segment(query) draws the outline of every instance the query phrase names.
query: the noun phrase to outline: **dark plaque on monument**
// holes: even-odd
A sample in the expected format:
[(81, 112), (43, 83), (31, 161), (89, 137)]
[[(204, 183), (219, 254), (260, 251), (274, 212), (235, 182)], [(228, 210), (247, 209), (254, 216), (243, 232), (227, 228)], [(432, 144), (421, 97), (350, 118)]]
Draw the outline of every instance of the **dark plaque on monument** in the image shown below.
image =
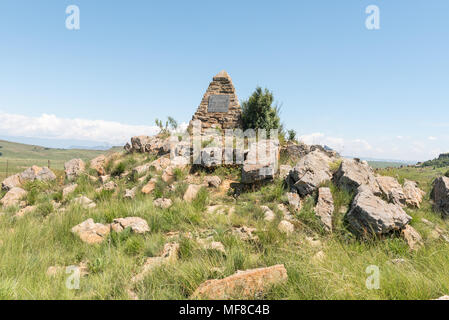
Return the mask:
[(209, 96), (208, 107), (208, 111), (209, 113), (218, 112), (224, 113), (228, 112), (230, 100), (230, 96), (228, 95), (211, 95)]

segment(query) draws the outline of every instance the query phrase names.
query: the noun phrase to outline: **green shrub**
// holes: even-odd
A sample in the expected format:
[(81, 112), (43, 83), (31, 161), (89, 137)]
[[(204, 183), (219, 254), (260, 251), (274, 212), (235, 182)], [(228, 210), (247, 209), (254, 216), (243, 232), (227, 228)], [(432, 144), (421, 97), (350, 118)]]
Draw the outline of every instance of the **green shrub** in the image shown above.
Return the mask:
[(111, 173), (111, 175), (116, 177), (119, 176), (125, 172), (126, 168), (126, 164), (124, 162), (120, 162), (114, 167)]

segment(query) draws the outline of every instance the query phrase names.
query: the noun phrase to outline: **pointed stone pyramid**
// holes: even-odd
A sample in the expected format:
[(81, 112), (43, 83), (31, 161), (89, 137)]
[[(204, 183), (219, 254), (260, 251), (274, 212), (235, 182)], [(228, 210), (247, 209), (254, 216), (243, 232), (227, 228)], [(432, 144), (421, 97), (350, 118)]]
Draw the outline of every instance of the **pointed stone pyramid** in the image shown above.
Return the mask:
[(231, 78), (227, 72), (223, 70), (213, 77), (213, 80), (210, 84), (196, 112), (192, 118), (192, 121), (196, 120), (200, 120), (202, 125), (202, 129), (205, 129), (213, 127), (218, 127), (222, 129), (226, 129), (241, 128), (241, 109)]

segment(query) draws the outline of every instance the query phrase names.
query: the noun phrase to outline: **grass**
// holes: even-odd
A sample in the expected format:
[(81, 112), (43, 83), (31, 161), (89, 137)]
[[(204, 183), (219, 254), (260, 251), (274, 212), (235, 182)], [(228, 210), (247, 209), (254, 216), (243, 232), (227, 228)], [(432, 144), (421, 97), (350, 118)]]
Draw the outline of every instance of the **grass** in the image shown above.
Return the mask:
[[(445, 230), (449, 230), (447, 223), (432, 211), (428, 196), (432, 179), (446, 171), (429, 168), (397, 168), (381, 170), (381, 174), (398, 177), (400, 181), (407, 179), (416, 180), (427, 193), (421, 209), (405, 209), (413, 218), (412, 224), (424, 238), (425, 246), (417, 252), (411, 252), (403, 239), (392, 237), (382, 240), (361, 242), (348, 233), (343, 223), (344, 211), (350, 204), (353, 195), (338, 189), (331, 183), (325, 185), (330, 187), (335, 201), (334, 233), (330, 235), (323, 231), (314, 214), (315, 194), (305, 200), (301, 211), (296, 213), (296, 231), (288, 237), (278, 232), (277, 225), (283, 217), (276, 204), (286, 202), (284, 185), (280, 179), (251, 191), (244, 192), (236, 199), (204, 187), (192, 203), (183, 202), (182, 196), (187, 186), (185, 179), (189, 170), (177, 170), (174, 192), (159, 177), (153, 195), (138, 194), (134, 200), (124, 199), (123, 192), (131, 184), (141, 187), (145, 182), (130, 181), (126, 178), (112, 177), (119, 186), (115, 192), (95, 192), (100, 184), (82, 176), (77, 180), (78, 188), (68, 199), (62, 199), (60, 182), (27, 184), (27, 203), (36, 205), (36, 210), (18, 219), (13, 216), (19, 208), (9, 208), (0, 218), (0, 299), (129, 299), (127, 289), (133, 276), (139, 272), (147, 257), (158, 256), (167, 242), (175, 241), (180, 244), (179, 261), (156, 268), (132, 288), (141, 299), (188, 299), (198, 286), (207, 279), (222, 278), (233, 274), (238, 270), (284, 264), (288, 273), (288, 282), (268, 289), (260, 298), (269, 299), (432, 299), (449, 293), (449, 244), (432, 237), (432, 230), (419, 219), (426, 218)], [(69, 230), (89, 217), (100, 223), (111, 223), (114, 218), (136, 216), (146, 219), (152, 231), (143, 235), (136, 235), (127, 230), (119, 234), (113, 233), (101, 244), (88, 246)], [(87, 262), (89, 274), (81, 279), (79, 291), (67, 289), (66, 282), (70, 275), (63, 272), (53, 277), (46, 276), (47, 267), (77, 265), (82, 262)], [(206, 234), (223, 243), (226, 249), (226, 254), (201, 248), (193, 238), (202, 234)], [(259, 242), (245, 242), (231, 232), (234, 226), (256, 227)], [(368, 275), (365, 270), (373, 264), (380, 269), (380, 290), (369, 290), (365, 285)], [(236, 208), (233, 215), (208, 214), (204, 208), (212, 203), (225, 203)], [(70, 199), (81, 193), (97, 202), (96, 208), (87, 210), (71, 203)], [(120, 162), (126, 170), (149, 160), (143, 158), (134, 160), (124, 157), (108, 170), (113, 171)], [(223, 179), (238, 179), (238, 171), (232, 168), (221, 168), (209, 174), (217, 174)], [(165, 209), (154, 207), (153, 200), (161, 195), (174, 201), (172, 207)], [(268, 205), (277, 215), (273, 222), (265, 222), (261, 205)], [(53, 205), (52, 200), (60, 201), (66, 210), (60, 213)], [(179, 239), (169, 238), (166, 232), (180, 231)], [(320, 251), (324, 251), (325, 257), (321, 262), (313, 257)], [(321, 240), (321, 246), (314, 246), (307, 237)], [(392, 259), (405, 259), (403, 264), (393, 264)]]

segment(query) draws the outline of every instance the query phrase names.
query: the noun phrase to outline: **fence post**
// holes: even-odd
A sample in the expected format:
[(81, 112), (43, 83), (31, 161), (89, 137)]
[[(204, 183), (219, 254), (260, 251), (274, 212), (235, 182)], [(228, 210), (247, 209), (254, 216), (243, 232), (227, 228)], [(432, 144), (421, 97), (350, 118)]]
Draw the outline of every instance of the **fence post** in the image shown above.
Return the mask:
[(48, 167), (50, 170), (50, 160), (48, 160)]
[(5, 180), (8, 176), (8, 168), (9, 162), (10, 161), (6, 160), (6, 175)]

